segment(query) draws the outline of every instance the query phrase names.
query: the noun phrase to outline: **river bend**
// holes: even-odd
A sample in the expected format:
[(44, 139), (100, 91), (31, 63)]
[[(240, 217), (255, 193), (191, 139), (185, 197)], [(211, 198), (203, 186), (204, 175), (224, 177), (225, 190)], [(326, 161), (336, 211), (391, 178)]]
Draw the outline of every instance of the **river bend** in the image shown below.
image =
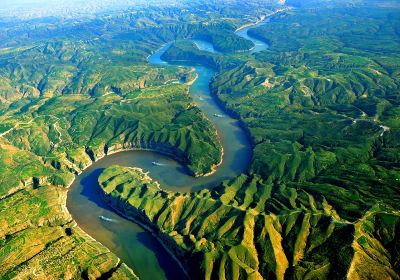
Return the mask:
[[(67, 207), (73, 218), (84, 231), (101, 243), (114, 253), (124, 262), (142, 279), (156, 280), (161, 279), (185, 279), (185, 276), (179, 266), (152, 234), (136, 224), (118, 215), (103, 202), (97, 180), (103, 169), (116, 164), (123, 166), (134, 166), (150, 172), (150, 176), (168, 190), (177, 191), (193, 191), (205, 187), (214, 186), (224, 180), (236, 177), (240, 173), (245, 172), (251, 159), (251, 147), (246, 134), (237, 121), (224, 112), (210, 95), (209, 84), (214, 73), (212, 69), (200, 66), (194, 66), (199, 78), (190, 87), (190, 95), (196, 104), (214, 124), (221, 139), (224, 150), (223, 162), (212, 176), (195, 178), (185, 173), (183, 166), (177, 162), (161, 154), (147, 151), (127, 151), (107, 156), (93, 164), (78, 175), (70, 188), (67, 200)], [(255, 44), (255, 48), (250, 51), (252, 53), (264, 50), (269, 46), (263, 42), (255, 39), (247, 35), (248, 29), (264, 24), (262, 23), (245, 28), (237, 32), (238, 35), (250, 40)], [(149, 62), (162, 66), (168, 67), (168, 63), (160, 59), (161, 55), (169, 48), (168, 44), (149, 57)], [(193, 40), (199, 49), (214, 52), (212, 44), (199, 40)], [(152, 164), (153, 161), (161, 163), (163, 166), (156, 166)], [(100, 216), (107, 217), (107, 221), (99, 218)]]

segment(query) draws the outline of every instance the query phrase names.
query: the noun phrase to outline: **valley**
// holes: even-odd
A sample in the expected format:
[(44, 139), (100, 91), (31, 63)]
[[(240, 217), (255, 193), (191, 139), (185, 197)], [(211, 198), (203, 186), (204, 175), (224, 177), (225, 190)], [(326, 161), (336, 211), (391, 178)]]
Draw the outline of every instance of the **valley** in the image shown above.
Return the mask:
[(400, 199), (399, 44), (400, 9), (390, 1), (287, 1), (205, 1), (198, 0), (162, 4), (148, 2), (126, 10), (113, 10), (88, 16), (22, 18), (0, 17), (0, 116), (0, 278), (5, 279), (247, 279), (399, 279)]

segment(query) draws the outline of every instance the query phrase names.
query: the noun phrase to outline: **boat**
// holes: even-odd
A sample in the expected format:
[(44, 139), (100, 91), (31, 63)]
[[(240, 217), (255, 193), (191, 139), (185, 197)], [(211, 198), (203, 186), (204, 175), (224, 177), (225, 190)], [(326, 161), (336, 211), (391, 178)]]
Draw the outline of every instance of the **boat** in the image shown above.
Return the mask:
[(163, 166), (164, 164), (157, 162), (153, 161), (152, 164), (156, 166)]
[(106, 217), (102, 215), (100, 215), (99, 218), (104, 221), (111, 222), (115, 222), (115, 220), (111, 218)]
[(215, 117), (219, 117), (220, 118), (225, 117), (223, 115), (219, 114), (215, 114), (217, 113), (213, 114)]

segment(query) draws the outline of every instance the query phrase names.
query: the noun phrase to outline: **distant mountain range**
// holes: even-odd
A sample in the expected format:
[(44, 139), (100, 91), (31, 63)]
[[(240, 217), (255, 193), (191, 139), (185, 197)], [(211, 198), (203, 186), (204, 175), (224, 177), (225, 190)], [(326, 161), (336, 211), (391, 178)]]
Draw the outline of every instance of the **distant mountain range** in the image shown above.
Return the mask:
[[(178, 6), (183, 7), (188, 4), (189, 1), (185, 0), (99, 0), (14, 0), (5, 0), (1, 2), (0, 11), (0, 20), (5, 21), (17, 19), (29, 20), (39, 18), (54, 17), (75, 18), (104, 13), (120, 11), (130, 9), (136, 9), (142, 7), (147, 7), (151, 6), (160, 7), (171, 7)], [(206, 5), (215, 5), (223, 3), (231, 3), (238, 2), (238, 0), (197, 0), (190, 3), (197, 2)], [(262, 0), (258, 2), (285, 4), (284, 1), (276, 0)]]
[(60, 16), (68, 18), (75, 17), (80, 17), (105, 12), (116, 11), (132, 7), (132, 8), (145, 5), (157, 5), (157, 6), (165, 4), (172, 5), (179, 2), (175, 0), (162, 1), (158, 0), (152, 0), (148, 1), (142, 0), (129, 0), (125, 1), (119, 0), (67, 0), (19, 0), (13, 1), (9, 0), (5, 0), (5, 3), (2, 3), (0, 9), (0, 18), (11, 19), (30, 19), (48, 17), (58, 17)]
[(400, 5), (399, 1), (391, 0), (310, 0), (306, 1), (302, 0), (285, 0), (285, 4), (289, 6), (305, 8), (313, 8), (332, 7), (343, 6), (347, 7), (364, 5), (368, 6), (389, 7), (399, 7)]

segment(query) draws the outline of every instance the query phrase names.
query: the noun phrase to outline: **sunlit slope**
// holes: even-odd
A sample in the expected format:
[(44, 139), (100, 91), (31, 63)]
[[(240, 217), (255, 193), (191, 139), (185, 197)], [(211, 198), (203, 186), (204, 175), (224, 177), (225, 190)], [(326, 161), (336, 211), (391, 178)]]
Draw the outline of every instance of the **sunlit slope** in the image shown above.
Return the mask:
[[(330, 11), (326, 14), (307, 12), (279, 17), (265, 27), (257, 29), (251, 33), (271, 42), (271, 49), (256, 55), (256, 59), (223, 73), (214, 79), (212, 90), (231, 112), (243, 120), (252, 138), (254, 153), (251, 171), (261, 175), (269, 181), (279, 184), (286, 182), (326, 195), (338, 193), (334, 203), (339, 212), (343, 209), (343, 215), (361, 217), (366, 210), (379, 200), (393, 206), (398, 205), (399, 169), (399, 147), (400, 124), (398, 120), (399, 90), (398, 68), (395, 63), (399, 60), (398, 42), (387, 38), (396, 38), (392, 27), (399, 21), (389, 10), (372, 13), (365, 25), (354, 24), (367, 15), (367, 10), (346, 10), (351, 16), (341, 16), (343, 11)], [(370, 32), (371, 25), (380, 30), (376, 35)], [(313, 26), (312, 22), (319, 22), (319, 26)], [(281, 36), (286, 32), (290, 37)]]
[[(49, 277), (59, 278), (80, 277), (86, 278), (115, 277), (115, 279), (134, 278), (134, 273), (123, 264), (118, 258), (99, 243), (94, 241), (80, 230), (65, 209), (67, 190), (75, 175), (96, 160), (109, 153), (126, 149), (150, 149), (159, 151), (176, 157), (186, 165), (189, 171), (196, 175), (210, 172), (213, 164), (218, 164), (221, 159), (221, 146), (214, 127), (192, 103), (188, 93), (188, 82), (194, 78), (190, 69), (176, 71), (171, 77), (170, 71), (162, 68), (151, 68), (156, 74), (158, 85), (152, 86), (153, 81), (149, 80), (144, 88), (136, 87), (116, 93), (111, 91), (97, 97), (86, 94), (69, 94), (51, 97), (27, 98), (3, 104), (7, 108), (1, 117), (0, 152), (0, 169), (2, 176), (0, 180), (0, 218), (1, 222), (0, 239), (0, 278), (7, 279), (14, 277), (38, 278)], [(143, 79), (149, 79), (147, 75), (141, 74)]]
[(351, 222), (341, 217), (329, 202), (329, 197), (325, 198), (307, 191), (283, 185), (279, 186), (266, 182), (257, 176), (242, 176), (231, 182), (226, 182), (215, 190), (205, 190), (192, 194), (173, 193), (162, 190), (159, 185), (139, 170), (117, 166), (113, 166), (106, 169), (99, 178), (99, 182), (110, 205), (125, 215), (151, 226), (193, 273), (193, 278), (200, 279), (218, 278), (223, 279), (309, 278), (338, 279), (346, 275), (363, 278), (370, 276), (377, 279), (398, 277), (395, 271), (398, 267), (396, 249), (399, 245), (400, 212), (384, 206), (376, 205), (356, 222)]
[(3, 183), (1, 187), (2, 194), (6, 194), (11, 188), (15, 188), (33, 177), (58, 185), (66, 185), (71, 179), (70, 173), (78, 172), (95, 160), (111, 152), (126, 149), (152, 149), (169, 154), (186, 164), (191, 172), (198, 175), (210, 172), (212, 164), (218, 164), (221, 159), (221, 146), (215, 129), (200, 111), (192, 104), (187, 94), (188, 86), (184, 84), (172, 84), (154, 88), (139, 89), (127, 94), (123, 97), (114, 93), (95, 99), (80, 95), (43, 99), (18, 106), (14, 110), (2, 117), (2, 163)]
[(149, 86), (158, 86), (169, 82), (191, 80), (193, 77), (182, 69), (178, 68), (173, 69), (169, 68), (161, 70), (142, 63), (138, 64), (137, 54), (126, 49), (131, 45), (119, 46), (112, 48), (88, 43), (60, 42), (42, 44), (28, 49), (14, 49), (7, 54), (0, 55), (4, 59), (0, 60), (1, 67), (0, 88), (0, 99), (5, 103), (28, 97), (49, 97), (73, 94), (81, 94), (96, 97), (111, 93), (124, 94)]
[(197, 62), (217, 68), (221, 72), (212, 80), (211, 89), (228, 111), (242, 120), (254, 146), (254, 154), (249, 173), (210, 191), (187, 194), (171, 193), (133, 179), (139, 176), (136, 172), (119, 167), (110, 168), (103, 173), (100, 182), (111, 205), (128, 216), (152, 225), (176, 252), (198, 278), (241, 279), (245, 278), (330, 279), (350, 278), (395, 279), (399, 278), (398, 250), (399, 242), (399, 147), (400, 128), (398, 118), (399, 97), (398, 42), (395, 38), (399, 15), (391, 10), (338, 9), (322, 11), (295, 10), (276, 17), (266, 26), (253, 31), (252, 35), (269, 42), (271, 49), (252, 56), (244, 54), (234, 57), (234, 64), (226, 66), (229, 57), (202, 52), (188, 42), (177, 42), (164, 57), (168, 60)]
[(29, 279), (33, 277), (37, 279), (50, 278), (58, 279), (74, 277), (99, 277), (113, 274), (119, 279), (132, 279), (136, 278), (133, 272), (106, 248), (83, 232), (63, 209), (67, 194), (67, 189), (52, 186), (44, 186), (37, 189), (31, 189), (27, 188), (14, 193), (0, 200), (0, 215), (1, 219), (0, 226), (0, 255), (1, 265), (0, 274), (2, 279)]
[(101, 15), (91, 18), (43, 18), (32, 21), (0, 20), (0, 219), (2, 223), (0, 234), (0, 279), (14, 278), (85, 278), (135, 278), (135, 274), (99, 243), (94, 241), (77, 227), (65, 208), (67, 190), (75, 175), (103, 155), (122, 149), (138, 148), (142, 149), (151, 148), (179, 158), (193, 174), (200, 175), (209, 172), (221, 159), (221, 147), (214, 127), (194, 105), (188, 95), (188, 83), (193, 81), (195, 74), (192, 70), (175, 67), (164, 68), (152, 66), (146, 62), (148, 56), (164, 43), (179, 38), (191, 36), (196, 32), (203, 32), (208, 24), (231, 33), (242, 24), (257, 20), (259, 16), (270, 12), (273, 7), (250, 0), (244, 9), (237, 2), (227, 3), (222, 19), (219, 4), (212, 5), (204, 11), (204, 5), (191, 0), (186, 11), (177, 8), (143, 7), (126, 12)]
[(187, 63), (203, 65), (204, 66), (215, 69), (220, 69), (232, 67), (238, 63), (240, 63), (234, 58), (230, 59), (226, 59), (223, 55), (200, 50), (194, 43), (188, 40), (180, 40), (173, 43), (169, 49), (163, 54), (161, 58), (165, 61), (176, 63)]
[(206, 173), (220, 158), (220, 147), (213, 127), (187, 96), (187, 85), (194, 77), (194, 73), (182, 68), (159, 68), (146, 65), (146, 56), (166, 42), (179, 39), (169, 53), (171, 60), (210, 61), (219, 72), (211, 84), (212, 91), (229, 112), (240, 118), (252, 141), (255, 154), (248, 173), (211, 191), (183, 194), (162, 191), (141, 172), (114, 167), (106, 171), (101, 178), (101, 183), (112, 205), (129, 216), (140, 219), (158, 231), (198, 278), (244, 279), (248, 278), (399, 279), (399, 273), (400, 137), (399, 108), (399, 14), (394, 7), (374, 9), (345, 8), (325, 9), (323, 5), (307, 9), (295, 9), (273, 18), (269, 24), (249, 33), (270, 44), (271, 49), (254, 55), (228, 50), (217, 56), (202, 52), (180, 39), (190, 39), (200, 32), (207, 34), (221, 28), (220, 36), (231, 34), (236, 28), (271, 12), (261, 1), (246, 1), (246, 6), (231, 0), (223, 10), (216, 1), (205, 9), (203, 5), (183, 11), (177, 8), (145, 9), (117, 16), (61, 22), (54, 19), (40, 20), (33, 24), (1, 25), (0, 40), (0, 218), (0, 278), (24, 277), (89, 278), (134, 276), (115, 256), (76, 227), (64, 208), (67, 185), (72, 181), (75, 174), (103, 155), (122, 148), (156, 148), (173, 155), (181, 155), (194, 174)]

